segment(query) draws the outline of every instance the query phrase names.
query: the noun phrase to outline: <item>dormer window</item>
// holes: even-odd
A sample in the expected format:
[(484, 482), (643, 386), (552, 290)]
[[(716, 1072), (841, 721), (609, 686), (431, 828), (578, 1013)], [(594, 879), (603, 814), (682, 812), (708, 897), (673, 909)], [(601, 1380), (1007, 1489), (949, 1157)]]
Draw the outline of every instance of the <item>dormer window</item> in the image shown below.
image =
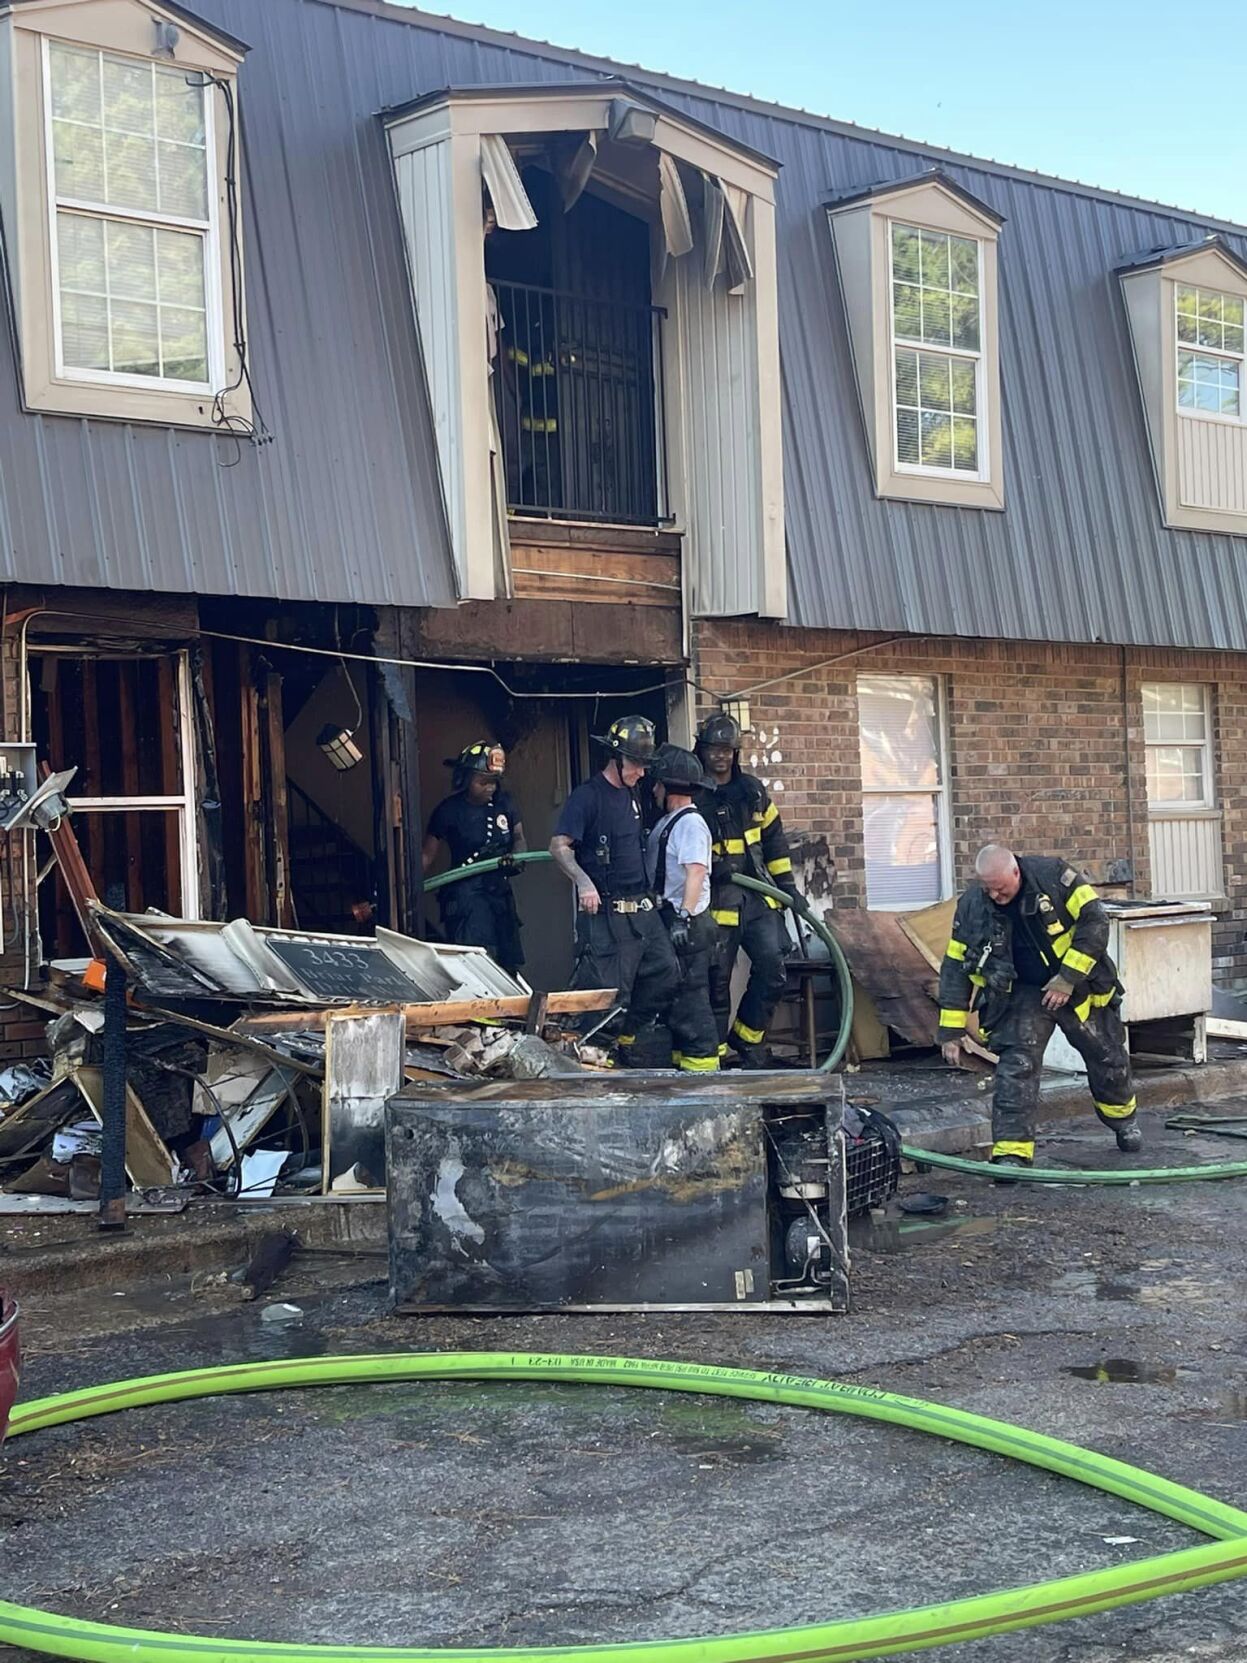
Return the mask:
[(1183, 410), (1240, 419), (1242, 413), (1242, 386), (1244, 355), (1244, 298), (1178, 283), (1175, 287), (1176, 317), (1178, 407)]
[(997, 244), (1002, 222), (994, 210), (936, 171), (849, 192), (828, 204), (836, 266), (877, 497), (993, 510), (1004, 508), (997, 294)]
[(1118, 268), (1164, 525), (1175, 528), (1226, 533), (1240, 537), (1247, 534), (1247, 393), (1245, 363), (1245, 317), (1247, 313), (1247, 262), (1217, 234), (1196, 242), (1148, 252)]
[(245, 45), (163, 0), (60, 0), (57, 5), (0, 6), (0, 55), (8, 66), (10, 142), (0, 148), (0, 207), (9, 251), (25, 408), (39, 412), (247, 433), (253, 417), (246, 352), (237, 77)]

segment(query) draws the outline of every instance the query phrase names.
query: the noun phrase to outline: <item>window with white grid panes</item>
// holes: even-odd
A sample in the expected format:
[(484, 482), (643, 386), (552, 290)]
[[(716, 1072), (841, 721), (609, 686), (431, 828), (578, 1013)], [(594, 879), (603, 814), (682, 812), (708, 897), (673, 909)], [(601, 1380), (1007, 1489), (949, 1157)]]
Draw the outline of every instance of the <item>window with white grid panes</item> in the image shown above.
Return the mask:
[(211, 109), (202, 73), (49, 39), (45, 55), (57, 373), (68, 377), (130, 385), (206, 391), (221, 383), (221, 329), (213, 299), (214, 244)]
[(1243, 417), (1244, 327), (1244, 298), (1208, 289), (1179, 284), (1175, 287), (1178, 405), (1180, 410), (1238, 419)]
[(982, 389), (982, 265), (980, 240), (893, 222), (890, 227), (891, 299), (893, 350), (893, 396), (895, 457), (898, 469), (931, 470), (979, 478), (986, 474), (985, 435)]
[(1214, 806), (1208, 688), (1201, 684), (1145, 683), (1142, 689), (1149, 808), (1156, 809), (1206, 809)]
[(904, 910), (938, 902), (949, 893), (950, 856), (947, 795), (945, 781), (942, 692), (940, 681), (933, 677), (865, 676), (858, 677), (859, 744), (862, 779), (867, 906), (879, 910)]

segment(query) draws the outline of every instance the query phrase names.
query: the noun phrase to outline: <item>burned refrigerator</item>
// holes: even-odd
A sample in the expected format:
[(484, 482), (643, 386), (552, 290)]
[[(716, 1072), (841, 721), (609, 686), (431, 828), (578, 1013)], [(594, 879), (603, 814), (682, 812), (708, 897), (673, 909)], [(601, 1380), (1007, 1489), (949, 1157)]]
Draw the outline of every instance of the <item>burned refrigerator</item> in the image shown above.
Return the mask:
[(479, 1084), (412, 1083), (387, 1107), (387, 1178), (391, 1288), (395, 1310), (406, 1313), (675, 1309), (690, 1310), (844, 1311), (849, 1308), (849, 1205), (881, 1203), (895, 1186), (898, 1155), (884, 1136), (846, 1113), (840, 1077), (814, 1073), (724, 1074), (707, 1079), (637, 1071)]

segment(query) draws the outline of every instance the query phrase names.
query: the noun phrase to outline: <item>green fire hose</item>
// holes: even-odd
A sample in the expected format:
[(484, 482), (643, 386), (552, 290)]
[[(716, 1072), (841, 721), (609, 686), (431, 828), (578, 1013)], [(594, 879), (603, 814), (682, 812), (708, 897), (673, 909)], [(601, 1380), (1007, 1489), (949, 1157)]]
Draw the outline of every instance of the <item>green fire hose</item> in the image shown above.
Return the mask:
[[(1010, 1168), (1009, 1181), (1055, 1185), (1126, 1185), (1218, 1180), (1247, 1176), (1247, 1161), (1172, 1168), (1087, 1170), (1040, 1168)], [(794, 896), (768, 883), (743, 875), (734, 875), (733, 884), (771, 898), (799, 916), (828, 948), (830, 973), (835, 976), (839, 992), (840, 1025), (829, 1056), (819, 1065), (819, 1071), (833, 1071), (839, 1066), (847, 1049), (853, 1018), (853, 992), (850, 968), (832, 931), (800, 895)], [(992, 1164), (903, 1145), (902, 1155), (915, 1163), (996, 1181), (1000, 1170)], [(502, 863), (496, 860), (450, 870), (425, 884), (428, 891), (462, 878), (494, 870)], [(511, 857), (520, 862), (550, 860), (548, 851), (534, 851)], [(1203, 1123), (1191, 1129), (1208, 1130)]]
[(295, 1360), (216, 1367), (103, 1385), (34, 1401), (14, 1412), (8, 1434), (14, 1437), (133, 1407), (284, 1388), (419, 1380), (556, 1381), (698, 1393), (843, 1413), (917, 1430), (1026, 1462), (1163, 1515), (1213, 1539), (1197, 1546), (1032, 1585), (851, 1620), (712, 1637), (570, 1646), (454, 1649), (366, 1647), (250, 1641), (121, 1628), (0, 1600), (0, 1643), (91, 1663), (392, 1663), (793, 1663), (845, 1663), (973, 1640), (1095, 1613), (1242, 1577), (1247, 1573), (1247, 1513), (1115, 1459), (1032, 1431), (939, 1404), (812, 1378), (665, 1361), (539, 1353), (407, 1353)]
[[(842, 1060), (848, 1044), (853, 1018), (853, 997), (850, 971), (838, 942), (822, 920), (814, 913), (802, 895), (793, 895), (768, 883), (742, 875), (735, 875), (731, 881), (738, 886), (767, 896), (795, 913), (811, 928), (829, 950), (829, 972), (836, 977), (840, 996), (840, 1023), (836, 1039), (828, 1056), (819, 1066), (820, 1071), (834, 1071)], [(553, 859), (547, 850), (538, 850), (479, 862), (451, 869), (425, 882), (424, 892), (434, 892), (449, 884), (498, 870), (505, 862), (528, 863)]]
[[(1182, 1167), (1139, 1169), (1124, 1168), (1095, 1170), (1044, 1168), (1009, 1168), (1007, 1181), (1056, 1185), (1128, 1185), (1215, 1180), (1247, 1176), (1247, 1161)], [(902, 1145), (902, 1155), (915, 1163), (998, 1181), (1001, 1169), (987, 1162), (976, 1161), (938, 1152)]]

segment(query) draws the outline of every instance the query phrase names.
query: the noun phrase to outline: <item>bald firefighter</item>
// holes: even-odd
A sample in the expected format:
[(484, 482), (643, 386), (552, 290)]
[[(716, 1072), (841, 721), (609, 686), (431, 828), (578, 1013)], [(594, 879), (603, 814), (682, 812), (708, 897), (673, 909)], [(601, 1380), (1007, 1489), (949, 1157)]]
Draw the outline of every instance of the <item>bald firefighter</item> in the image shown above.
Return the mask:
[[(712, 916), (723, 932), (720, 948), (711, 970), (711, 995), (723, 1055), (731, 1046), (747, 1069), (771, 1066), (765, 1034), (786, 986), (785, 956), (789, 945), (780, 903), (732, 884), (735, 873), (755, 878), (796, 894), (791, 855), (779, 812), (760, 780), (739, 766), (742, 731), (735, 719), (721, 711), (707, 718), (699, 729), (696, 754), (705, 771), (708, 789), (697, 799), (713, 835)], [(735, 1017), (731, 1020), (731, 976), (740, 948), (750, 956), (750, 976)]]
[(1107, 947), (1110, 923), (1095, 890), (1077, 868), (1058, 857), (1019, 857), (1002, 844), (988, 844), (976, 858), (977, 881), (960, 896), (940, 976), (940, 1038), (945, 1061), (957, 1068), (964, 1058), (962, 1039), (971, 1009), (978, 1009), (982, 1037), (1000, 1057), (994, 1081), (992, 1162), (1003, 1167), (1029, 1167), (1033, 1162), (1042, 1059), (1056, 1026), (1084, 1059), (1096, 1113), (1124, 1153), (1142, 1149), (1125, 1031), (1119, 1014), (1123, 990)]

